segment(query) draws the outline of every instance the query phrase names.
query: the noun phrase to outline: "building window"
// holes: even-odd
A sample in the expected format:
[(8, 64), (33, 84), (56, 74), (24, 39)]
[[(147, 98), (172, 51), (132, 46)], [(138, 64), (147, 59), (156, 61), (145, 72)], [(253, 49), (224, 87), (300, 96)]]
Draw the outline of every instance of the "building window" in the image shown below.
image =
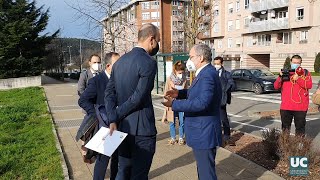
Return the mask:
[(144, 12), (146, 13), (142, 13), (142, 20), (146, 20), (150, 19), (150, 13), (148, 12)]
[(300, 44), (307, 43), (308, 35), (308, 31), (301, 31), (300, 34), (300, 41), (299, 42)]
[(216, 21), (216, 23), (214, 23), (213, 30), (214, 28), (214, 32), (219, 32), (219, 25)]
[(244, 8), (247, 9), (249, 8), (249, 2), (250, 4), (249, 0), (244, 0)]
[(151, 19), (159, 19), (159, 12), (151, 12)]
[(228, 48), (232, 48), (232, 38), (228, 38)]
[(222, 40), (218, 40), (218, 48), (221, 49), (222, 47)]
[(248, 36), (247, 45), (249, 47), (251, 47), (253, 44), (253, 37), (251, 35), (249, 38)]
[(158, 22), (153, 22), (151, 23), (159, 28), (160, 27), (160, 23)]
[(178, 6), (178, 1), (172, 1), (172, 5), (174, 6)]
[(233, 29), (233, 21), (231, 20), (232, 21), (228, 21), (228, 31), (232, 31)]
[(149, 2), (142, 2), (141, 5), (142, 3), (142, 8), (143, 10), (151, 8), (150, 7), (150, 6)]
[(236, 19), (236, 29), (240, 29), (240, 20), (238, 19)]
[(270, 46), (271, 42), (271, 35), (269, 34), (261, 34), (263, 35), (258, 35), (258, 45), (261, 46)]
[(155, 1), (151, 2), (151, 9), (158, 9), (159, 7), (159, 1)]
[(237, 1), (236, 4), (236, 12), (239, 12), (240, 10), (240, 1)]
[(304, 16), (304, 8), (303, 7), (299, 7), (298, 9), (297, 7), (296, 16), (297, 20), (303, 20)]
[(238, 38), (236, 40), (236, 46), (237, 48), (241, 47), (241, 40), (242, 39)]
[(278, 12), (278, 18), (287, 18), (288, 17), (287, 14), (288, 16), (288, 11), (282, 11)]
[(250, 19), (247, 17), (245, 17), (244, 20), (244, 28), (250, 27), (249, 26)]
[(233, 3), (229, 3), (228, 6), (228, 10), (229, 14), (232, 14), (233, 12)]
[(178, 11), (177, 10), (173, 10), (172, 13), (173, 15), (177, 16), (178, 15)]
[(277, 34), (277, 38), (276, 43), (291, 44), (292, 44), (292, 32), (287, 32), (283, 33), (279, 33)]
[(215, 6), (214, 9), (214, 16), (218, 16), (219, 14), (219, 6)]

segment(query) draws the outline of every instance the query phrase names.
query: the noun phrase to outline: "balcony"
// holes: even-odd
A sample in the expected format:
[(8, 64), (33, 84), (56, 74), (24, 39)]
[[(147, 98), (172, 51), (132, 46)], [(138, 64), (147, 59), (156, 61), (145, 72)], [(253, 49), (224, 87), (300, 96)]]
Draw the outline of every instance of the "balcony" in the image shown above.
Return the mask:
[(271, 31), (275, 30), (288, 29), (289, 27), (288, 18), (279, 18), (277, 19), (273, 19), (261, 21), (253, 22), (249, 23), (249, 32), (252, 33), (256, 32)]
[(250, 10), (252, 13), (256, 12), (265, 11), (269, 9), (273, 9), (277, 8), (286, 7), (289, 5), (289, 0), (263, 0), (261, 1), (257, 1), (250, 3)]

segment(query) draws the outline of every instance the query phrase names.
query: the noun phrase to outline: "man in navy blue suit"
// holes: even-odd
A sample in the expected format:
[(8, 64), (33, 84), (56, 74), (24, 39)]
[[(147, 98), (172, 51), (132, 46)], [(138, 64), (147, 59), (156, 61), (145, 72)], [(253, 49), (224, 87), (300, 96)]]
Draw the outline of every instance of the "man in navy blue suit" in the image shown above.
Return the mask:
[(206, 45), (203, 44), (199, 45), (195, 45), (191, 50), (189, 54), (190, 57), (186, 65), (189, 71), (196, 71), (196, 76), (189, 89), (179, 90), (179, 91), (175, 89), (167, 92), (165, 98), (167, 101), (162, 103), (168, 107), (172, 107), (172, 110), (178, 112), (184, 112), (185, 116), (185, 132), (187, 145), (192, 148), (197, 164), (198, 176), (200, 180), (216, 180), (217, 178), (215, 170), (215, 165), (216, 147), (221, 146), (222, 136), (220, 116), (220, 103), (222, 94), (220, 82), (218, 74), (214, 67), (211, 64), (212, 58), (211, 49)]
[(129, 52), (121, 57), (113, 66), (112, 74), (105, 93), (105, 100), (108, 120), (111, 122), (110, 126), (111, 136), (113, 130), (117, 129), (116, 123), (119, 123), (118, 130), (129, 134), (118, 148), (119, 154), (119, 167), (116, 180), (147, 180), (150, 168), (155, 151), (157, 130), (156, 130), (154, 113), (152, 101), (151, 92), (154, 86), (154, 80), (157, 69), (157, 64), (152, 56), (156, 55), (159, 49), (160, 34), (158, 28), (152, 24), (144, 24), (138, 32), (138, 45)]
[[(96, 114), (95, 105), (104, 105), (104, 100), (105, 90), (109, 80), (113, 64), (120, 58), (119, 53), (111, 52), (106, 54), (104, 59), (106, 65), (106, 69), (98, 75), (94, 77), (89, 80), (88, 85), (84, 92), (82, 93), (78, 102), (79, 106), (85, 110), (87, 114)], [(109, 161), (110, 157), (100, 154), (97, 157), (95, 166), (94, 171), (94, 175), (93, 180), (104, 180), (106, 171)], [(118, 168), (118, 155), (115, 151), (111, 158), (111, 163), (110, 170), (111, 168), (110, 180), (114, 180), (116, 176)], [(99, 121), (99, 128), (102, 126), (108, 126), (107, 122), (105, 123)]]

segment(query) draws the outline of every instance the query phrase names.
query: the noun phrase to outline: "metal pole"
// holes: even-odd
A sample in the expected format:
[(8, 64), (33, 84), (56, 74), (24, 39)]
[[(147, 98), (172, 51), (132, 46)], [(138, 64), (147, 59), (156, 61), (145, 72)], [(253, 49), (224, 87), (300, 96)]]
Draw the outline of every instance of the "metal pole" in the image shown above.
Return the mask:
[(69, 62), (71, 65), (71, 49), (70, 48), (73, 46), (66, 46), (69, 48), (69, 58), (70, 62)]
[(82, 72), (82, 65), (83, 61), (82, 56), (82, 45), (81, 40), (83, 39), (80, 39), (80, 72)]

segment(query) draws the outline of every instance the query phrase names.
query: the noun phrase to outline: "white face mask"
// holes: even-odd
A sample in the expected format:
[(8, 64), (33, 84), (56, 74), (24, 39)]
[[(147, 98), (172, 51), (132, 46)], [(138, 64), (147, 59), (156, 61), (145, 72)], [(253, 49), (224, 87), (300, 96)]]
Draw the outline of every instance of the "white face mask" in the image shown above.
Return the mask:
[(95, 64), (92, 64), (91, 68), (95, 71), (101, 71), (102, 67), (101, 69), (101, 64), (97, 63), (93, 63)]
[(177, 77), (181, 79), (182, 79), (182, 74), (177, 74)]
[(217, 70), (221, 69), (222, 66), (220, 65), (214, 65), (214, 66), (216, 69)]
[(196, 71), (196, 67), (194, 63), (192, 63), (194, 62), (189, 59), (191, 58), (189, 58), (186, 64), (186, 66), (189, 72), (190, 71)]

